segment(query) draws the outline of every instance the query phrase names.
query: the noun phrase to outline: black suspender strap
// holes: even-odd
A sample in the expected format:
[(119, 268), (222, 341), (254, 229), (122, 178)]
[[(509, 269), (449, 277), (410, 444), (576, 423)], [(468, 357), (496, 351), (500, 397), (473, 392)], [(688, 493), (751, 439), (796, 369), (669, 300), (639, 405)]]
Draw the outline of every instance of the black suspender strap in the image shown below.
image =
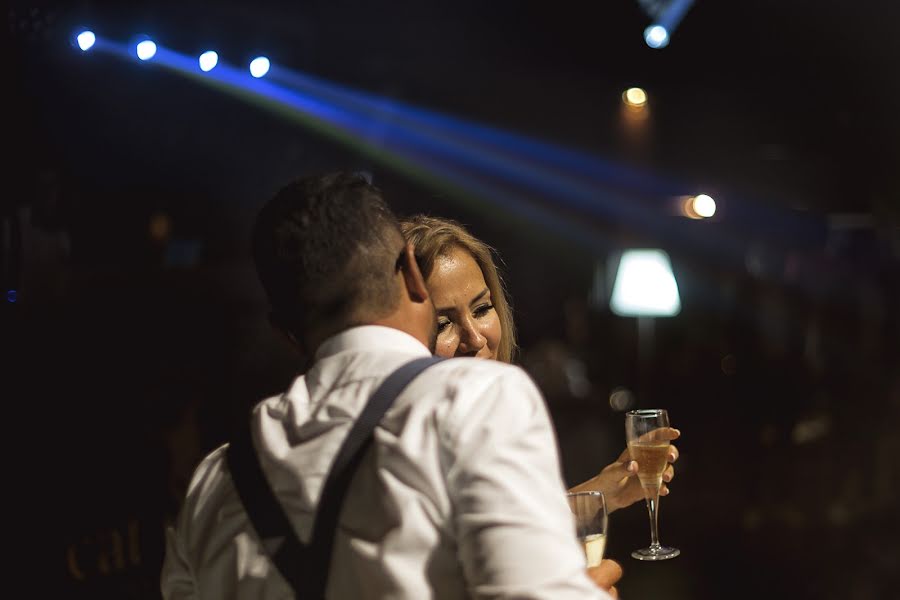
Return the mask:
[(236, 489), (253, 527), (266, 554), (299, 596), (305, 570), (309, 568), (307, 550), (299, 540), (282, 506), (277, 500), (266, 479), (260, 464), (258, 455), (254, 450), (250, 425), (241, 429), (226, 451), (226, 460)]
[(299, 540), (282, 506), (275, 496), (265, 477), (253, 446), (250, 427), (243, 429), (227, 449), (226, 460), (239, 496), (263, 547), (270, 559), (301, 600), (319, 600), (324, 599), (337, 523), (347, 490), (362, 458), (372, 442), (374, 429), (402, 391), (418, 374), (441, 359), (434, 357), (426, 357), (411, 361), (393, 372), (376, 390), (351, 428), (336, 457), (325, 481), (318, 505), (310, 542), (307, 546)]

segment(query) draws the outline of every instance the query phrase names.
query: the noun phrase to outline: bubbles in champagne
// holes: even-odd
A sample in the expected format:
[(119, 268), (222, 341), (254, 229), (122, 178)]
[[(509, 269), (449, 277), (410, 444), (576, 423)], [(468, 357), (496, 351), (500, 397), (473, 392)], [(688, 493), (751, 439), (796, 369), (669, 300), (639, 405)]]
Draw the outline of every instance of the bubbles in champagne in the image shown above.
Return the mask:
[(644, 487), (653, 488), (658, 488), (662, 482), (662, 475), (666, 467), (668, 453), (670, 445), (668, 442), (660, 444), (658, 442), (654, 444), (645, 444), (629, 443), (628, 446), (632, 460), (638, 461), (638, 477)]

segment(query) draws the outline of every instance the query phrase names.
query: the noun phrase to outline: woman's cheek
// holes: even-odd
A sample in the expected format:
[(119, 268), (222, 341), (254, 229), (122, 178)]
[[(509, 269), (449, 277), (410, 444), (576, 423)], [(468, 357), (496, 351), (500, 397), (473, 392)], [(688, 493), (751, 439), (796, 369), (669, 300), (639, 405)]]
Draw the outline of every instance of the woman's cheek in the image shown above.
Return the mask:
[(445, 336), (439, 334), (436, 345), (436, 355), (440, 357), (449, 358), (453, 357), (458, 344), (454, 343), (452, 336)]
[(499, 344), (502, 338), (502, 328), (498, 319), (494, 318), (488, 325), (484, 333), (490, 347), (492, 358), (496, 358), (496, 354), (499, 347)]

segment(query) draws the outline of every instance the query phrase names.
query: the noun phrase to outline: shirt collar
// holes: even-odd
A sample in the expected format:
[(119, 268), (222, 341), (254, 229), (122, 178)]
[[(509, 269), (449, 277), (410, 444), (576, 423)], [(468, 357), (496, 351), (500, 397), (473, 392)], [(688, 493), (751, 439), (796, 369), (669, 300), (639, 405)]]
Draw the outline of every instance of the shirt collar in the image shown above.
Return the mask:
[(423, 356), (429, 356), (430, 352), (420, 341), (405, 332), (389, 327), (374, 325), (365, 325), (348, 329), (328, 338), (320, 345), (315, 354), (315, 361), (349, 350), (357, 350), (400, 351)]

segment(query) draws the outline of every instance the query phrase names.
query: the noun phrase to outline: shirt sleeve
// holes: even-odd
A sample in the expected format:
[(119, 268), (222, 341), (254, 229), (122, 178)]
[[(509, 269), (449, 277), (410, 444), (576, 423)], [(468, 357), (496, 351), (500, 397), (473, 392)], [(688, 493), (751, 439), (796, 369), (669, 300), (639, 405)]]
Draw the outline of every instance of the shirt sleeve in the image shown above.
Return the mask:
[(163, 600), (191, 600), (196, 598), (194, 583), (190, 568), (184, 554), (178, 534), (174, 528), (168, 527), (166, 531), (166, 549), (163, 567), (161, 574), (161, 589)]
[[(566, 501), (555, 435), (541, 394), (529, 377), (519, 368), (507, 368), (479, 393), (460, 393), (448, 417), (442, 441), (447, 457), (447, 481), (454, 512), (454, 525), (462, 566), (473, 598), (511, 598), (530, 600), (609, 599), (586, 575), (584, 552), (575, 538), (573, 519)], [(466, 381), (459, 381), (460, 390), (464, 389)]]

